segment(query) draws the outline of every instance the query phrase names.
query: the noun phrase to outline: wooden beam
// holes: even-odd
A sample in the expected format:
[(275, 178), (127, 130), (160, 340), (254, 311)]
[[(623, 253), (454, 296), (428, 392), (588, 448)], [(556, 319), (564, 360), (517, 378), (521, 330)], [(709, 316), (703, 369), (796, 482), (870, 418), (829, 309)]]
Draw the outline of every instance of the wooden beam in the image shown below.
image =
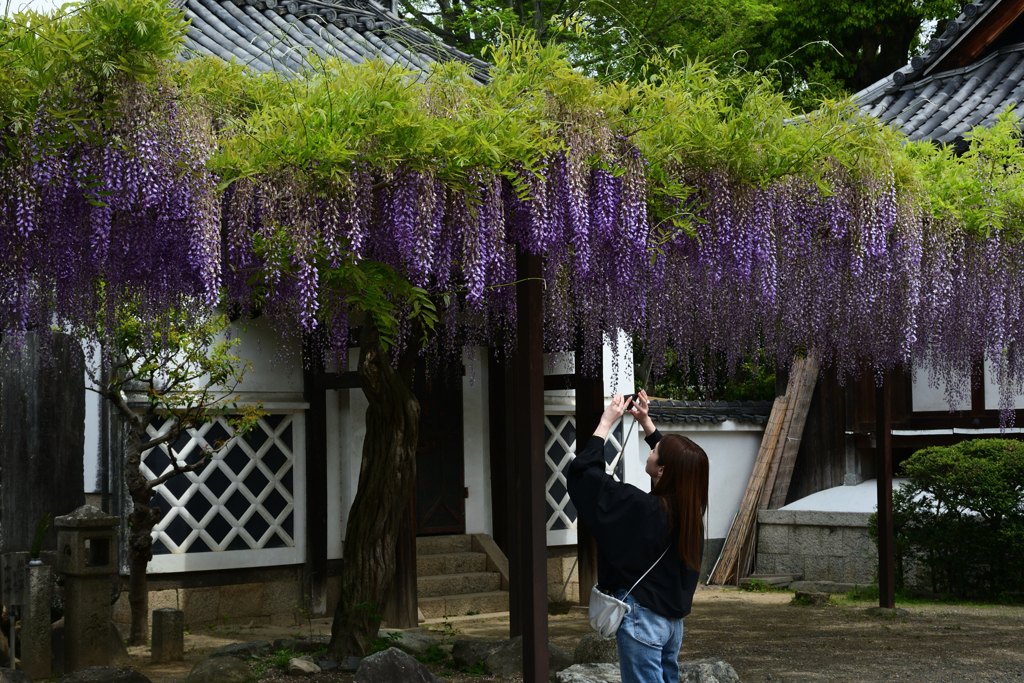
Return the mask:
[(542, 270), (542, 263), (540, 254), (517, 254), (517, 344), (515, 354), (514, 399), (515, 428), (514, 432), (518, 513), (514, 518), (518, 523), (518, 551), (515, 565), (510, 565), (510, 572), (516, 571), (520, 578), (519, 602), (522, 622), (524, 683), (545, 683), (549, 680), (548, 655), (546, 521), (543, 390)]
[(312, 615), (322, 616), (327, 614), (327, 515), (327, 442), (326, 390), (322, 388), (322, 369), (314, 365), (315, 361), (308, 358), (304, 361), (303, 379), (304, 397), (310, 406), (305, 412), (306, 456), (305, 498), (304, 502), (306, 523), (305, 535), (304, 594), (309, 597), (307, 607)]
[(997, 3), (987, 15), (980, 19), (977, 24), (966, 27), (967, 34), (937, 63), (926, 71), (926, 75), (967, 66), (980, 57), (1024, 12), (1024, 2), (998, 2), (998, 0), (989, 0)]
[[(597, 378), (588, 377), (582, 372), (583, 362), (582, 350), (577, 349), (575, 356), (575, 373), (574, 377), (576, 410), (576, 447), (578, 451), (585, 447), (587, 440), (595, 433), (604, 409), (604, 394), (603, 369), (600, 364), (596, 370)], [(577, 559), (579, 591), (579, 603), (588, 607), (591, 590), (597, 583), (597, 547), (596, 542), (581, 519), (577, 519)]]
[(358, 371), (347, 371), (342, 373), (332, 372), (319, 372), (314, 374), (312, 378), (313, 383), (312, 388), (322, 390), (361, 389)]
[(544, 390), (571, 390), (576, 388), (577, 375), (567, 374), (569, 375), (544, 375)]
[(894, 537), (892, 511), (892, 451), (891, 428), (891, 388), (890, 379), (887, 373), (883, 380), (882, 386), (876, 388), (876, 467), (877, 489), (878, 528), (879, 596), (879, 605), (884, 608), (894, 608)]

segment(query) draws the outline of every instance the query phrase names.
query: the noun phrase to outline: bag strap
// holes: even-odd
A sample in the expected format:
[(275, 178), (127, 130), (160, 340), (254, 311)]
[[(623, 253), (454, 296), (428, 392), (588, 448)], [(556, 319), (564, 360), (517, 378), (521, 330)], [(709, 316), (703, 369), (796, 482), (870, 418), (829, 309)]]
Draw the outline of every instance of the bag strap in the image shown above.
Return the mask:
[(626, 597), (631, 593), (647, 574), (649, 574), (665, 555), (672, 544), (670, 544), (661, 555), (655, 562), (636, 582), (631, 589), (627, 592)]

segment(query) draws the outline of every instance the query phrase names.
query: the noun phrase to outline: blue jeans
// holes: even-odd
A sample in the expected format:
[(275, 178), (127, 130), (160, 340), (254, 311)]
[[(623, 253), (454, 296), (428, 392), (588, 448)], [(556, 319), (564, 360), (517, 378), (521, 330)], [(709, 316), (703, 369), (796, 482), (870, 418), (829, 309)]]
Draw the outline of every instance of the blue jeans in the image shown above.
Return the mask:
[(632, 595), (625, 596), (626, 590), (620, 590), (615, 593), (617, 598), (626, 602), (632, 608), (624, 617), (616, 635), (619, 658), (619, 666), (622, 683), (679, 683), (679, 668), (678, 661), (683, 635), (683, 618), (672, 619), (661, 616), (638, 604)]

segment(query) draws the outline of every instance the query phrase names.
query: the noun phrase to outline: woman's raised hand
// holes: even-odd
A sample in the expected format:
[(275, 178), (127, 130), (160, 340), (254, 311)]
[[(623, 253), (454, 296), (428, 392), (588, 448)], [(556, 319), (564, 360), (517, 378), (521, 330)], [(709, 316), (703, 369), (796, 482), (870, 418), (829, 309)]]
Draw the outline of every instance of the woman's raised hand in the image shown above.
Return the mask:
[(613, 397), (611, 402), (604, 412), (602, 416), (595, 434), (601, 438), (606, 438), (608, 433), (613, 425), (622, 417), (625, 411), (625, 403), (623, 395), (618, 394)]
[(649, 399), (645, 390), (641, 390), (637, 395), (636, 399), (631, 402), (630, 413), (638, 422), (646, 435), (652, 434), (655, 429), (652, 421), (649, 416)]

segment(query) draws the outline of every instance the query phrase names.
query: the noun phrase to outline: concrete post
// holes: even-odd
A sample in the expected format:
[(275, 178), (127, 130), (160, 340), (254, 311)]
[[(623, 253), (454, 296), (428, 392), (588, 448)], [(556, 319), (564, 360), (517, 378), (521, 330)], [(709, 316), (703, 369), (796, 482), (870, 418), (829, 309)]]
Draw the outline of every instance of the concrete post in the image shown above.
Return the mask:
[(34, 679), (43, 679), (51, 677), (51, 614), (53, 581), (51, 568), (43, 564), (38, 560), (32, 560), (28, 567), (28, 597), (22, 617), (21, 644), (21, 669)]
[(111, 657), (111, 641), (110, 628), (112, 613), (110, 601), (110, 577), (117, 572), (117, 541), (115, 528), (118, 522), (117, 518), (106, 514), (92, 506), (86, 505), (65, 516), (57, 517), (55, 523), (58, 539), (58, 570), (65, 575), (65, 608), (64, 663), (66, 672), (85, 667), (109, 665)]
[(162, 608), (152, 611), (152, 663), (156, 663), (172, 661), (182, 661), (184, 649), (184, 614), (182, 610), (170, 608)]

